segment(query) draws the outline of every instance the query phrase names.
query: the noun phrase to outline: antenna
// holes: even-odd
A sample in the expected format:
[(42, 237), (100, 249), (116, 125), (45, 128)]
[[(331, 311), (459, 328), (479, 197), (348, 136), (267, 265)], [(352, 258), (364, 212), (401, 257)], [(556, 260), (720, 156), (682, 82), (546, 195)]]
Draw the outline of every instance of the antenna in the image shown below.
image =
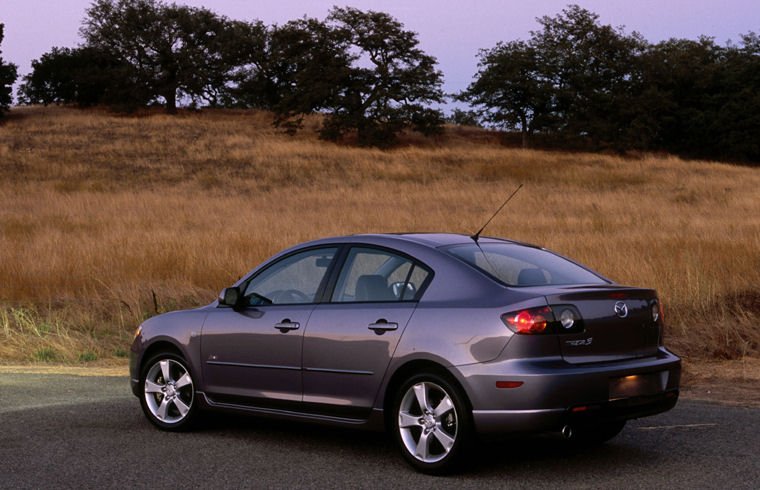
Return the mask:
[(504, 207), (514, 196), (523, 186), (522, 182), (510, 195), (504, 202), (497, 210), (480, 229), (473, 235), (470, 236), (475, 242), (478, 246), (478, 240), (481, 233), (492, 220)]

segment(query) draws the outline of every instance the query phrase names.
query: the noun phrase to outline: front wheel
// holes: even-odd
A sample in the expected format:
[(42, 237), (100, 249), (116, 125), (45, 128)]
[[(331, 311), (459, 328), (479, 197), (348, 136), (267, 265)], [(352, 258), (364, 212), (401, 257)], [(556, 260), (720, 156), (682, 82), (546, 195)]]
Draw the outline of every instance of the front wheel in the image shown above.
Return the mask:
[(155, 425), (162, 429), (175, 431), (188, 428), (193, 420), (196, 412), (194, 381), (186, 362), (183, 358), (172, 353), (161, 353), (149, 359), (142, 370), (140, 387), (142, 392), (141, 405), (146, 417)]
[(471, 432), (471, 425), (464, 398), (456, 387), (446, 379), (434, 374), (421, 374), (412, 377), (401, 386), (396, 396), (393, 415), (393, 428), (403, 456), (414, 468), (425, 473), (438, 474), (450, 472), (461, 462), (464, 447), (469, 440)]

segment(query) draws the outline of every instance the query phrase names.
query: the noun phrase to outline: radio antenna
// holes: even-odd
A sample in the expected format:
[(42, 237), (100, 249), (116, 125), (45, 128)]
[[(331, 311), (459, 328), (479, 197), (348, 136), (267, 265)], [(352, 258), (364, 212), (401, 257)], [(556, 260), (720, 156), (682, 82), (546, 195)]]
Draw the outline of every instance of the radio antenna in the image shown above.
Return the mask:
[(492, 220), (505, 206), (523, 186), (522, 182), (510, 195), (504, 202), (497, 210), (480, 229), (473, 235), (470, 237), (475, 241), (476, 245), (480, 245), (477, 243), (481, 233)]

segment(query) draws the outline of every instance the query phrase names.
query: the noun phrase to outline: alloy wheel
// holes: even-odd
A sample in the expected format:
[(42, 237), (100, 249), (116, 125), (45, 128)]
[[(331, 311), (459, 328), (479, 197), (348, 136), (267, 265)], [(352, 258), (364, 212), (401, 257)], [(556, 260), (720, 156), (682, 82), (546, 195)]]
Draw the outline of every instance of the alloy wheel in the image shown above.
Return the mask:
[(450, 452), (455, 444), (458, 431), (458, 417), (454, 403), (450, 395), (438, 384), (428, 381), (421, 381), (410, 386), (405, 393), (401, 401), (398, 411), (398, 428), (404, 447), (417, 460), (424, 463), (433, 463), (443, 460)]
[(186, 367), (175, 359), (163, 358), (154, 363), (147, 372), (144, 382), (144, 400), (149, 411), (157, 420), (166, 424), (176, 424), (182, 422), (191, 410), (194, 399), (193, 381)]

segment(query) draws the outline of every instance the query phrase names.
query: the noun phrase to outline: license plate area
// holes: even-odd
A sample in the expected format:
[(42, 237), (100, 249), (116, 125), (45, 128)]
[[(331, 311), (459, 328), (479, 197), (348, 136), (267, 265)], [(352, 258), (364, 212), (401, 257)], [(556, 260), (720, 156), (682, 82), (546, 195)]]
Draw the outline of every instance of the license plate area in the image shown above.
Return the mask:
[(651, 395), (664, 392), (667, 381), (667, 370), (655, 373), (639, 374), (613, 378), (610, 380), (609, 391), (609, 401), (640, 396)]

